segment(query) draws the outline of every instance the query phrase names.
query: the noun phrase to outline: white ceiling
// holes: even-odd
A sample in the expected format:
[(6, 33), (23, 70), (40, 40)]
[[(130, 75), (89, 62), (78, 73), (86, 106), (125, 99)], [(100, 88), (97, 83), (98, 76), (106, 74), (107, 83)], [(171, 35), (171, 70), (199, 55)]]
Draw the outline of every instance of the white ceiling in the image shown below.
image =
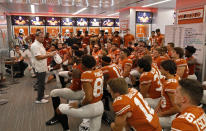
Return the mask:
[[(113, 13), (114, 13), (120, 9), (128, 7), (134, 7), (138, 6), (140, 7), (144, 5), (156, 2), (163, 1), (161, 0), (0, 0), (0, 5), (7, 9), (8, 13), (31, 13), (31, 6), (29, 5), (34, 4), (35, 6), (35, 12), (38, 13), (46, 13), (51, 12), (49, 13), (64, 14), (71, 14), (85, 7), (88, 7), (88, 9), (80, 13), (81, 15), (85, 14), (98, 15), (107, 15)], [(158, 8), (172, 8), (174, 9), (176, 4), (176, 0), (171, 0), (171, 1), (157, 5), (151, 7)]]

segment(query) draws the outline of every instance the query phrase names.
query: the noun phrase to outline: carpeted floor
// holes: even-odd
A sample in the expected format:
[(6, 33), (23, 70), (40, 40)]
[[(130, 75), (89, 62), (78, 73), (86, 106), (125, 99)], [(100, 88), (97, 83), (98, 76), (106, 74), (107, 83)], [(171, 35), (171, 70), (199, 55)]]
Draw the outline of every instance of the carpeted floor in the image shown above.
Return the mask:
[[(13, 85), (8, 86), (7, 94), (0, 94), (0, 99), (8, 99), (8, 103), (4, 105), (0, 105), (0, 131), (62, 131), (61, 125), (59, 124), (52, 126), (46, 126), (44, 122), (51, 118), (53, 114), (52, 107), (51, 99), (49, 97), (49, 103), (45, 104), (36, 104), (34, 103), (36, 96), (36, 91), (33, 90), (32, 86), (35, 82), (36, 78), (31, 78), (28, 73), (28, 75), (22, 78), (18, 78), (17, 81), (20, 83)], [(71, 131), (76, 131), (80, 120), (72, 118), (70, 118), (69, 123), (71, 127)], [(49, 82), (46, 86), (45, 94), (49, 94), (51, 90), (55, 88), (55, 81)], [(102, 124), (102, 126), (101, 131), (110, 131), (109, 127)], [(7, 82), (11, 82), (11, 80), (7, 79)]]

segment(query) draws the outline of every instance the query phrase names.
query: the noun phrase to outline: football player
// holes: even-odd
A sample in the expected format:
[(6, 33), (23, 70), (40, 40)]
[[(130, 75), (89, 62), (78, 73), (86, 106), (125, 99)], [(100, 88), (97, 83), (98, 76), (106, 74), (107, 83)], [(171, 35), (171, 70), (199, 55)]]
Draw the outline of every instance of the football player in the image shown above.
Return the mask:
[(175, 104), (177, 105), (180, 112), (172, 122), (172, 131), (205, 131), (206, 129), (206, 115), (204, 111), (201, 107), (199, 107), (203, 94), (203, 90), (202, 86), (198, 81), (189, 79), (183, 79), (179, 81), (179, 85), (175, 93)]
[[(52, 90), (50, 94), (50, 95), (52, 99), (53, 107), (54, 111), (54, 115), (51, 119), (46, 122), (46, 125), (53, 125), (59, 122), (61, 123), (64, 130), (68, 130), (69, 128), (68, 123), (68, 119), (66, 115), (61, 114), (57, 114), (56, 110), (60, 104), (60, 97), (61, 97), (67, 100), (79, 100), (83, 99), (84, 95), (84, 93), (81, 87), (81, 75), (84, 71), (84, 69), (82, 67), (81, 61), (78, 65), (73, 68), (72, 75), (72, 81), (71, 85), (67, 88), (57, 89)], [(79, 60), (80, 62), (80, 58), (78, 58)]]
[(133, 130), (142, 131), (160, 131), (162, 130), (160, 125), (159, 120), (157, 115), (152, 108), (148, 106), (148, 104), (143, 98), (141, 94), (136, 89), (132, 88), (128, 89), (128, 86), (124, 78), (115, 78), (117, 79), (113, 79), (108, 82), (108, 89), (114, 99), (113, 105), (113, 109), (116, 115), (115, 120), (116, 121), (111, 124), (112, 131), (118, 131), (129, 130), (131, 127)]
[(184, 54), (184, 50), (183, 49), (179, 47), (175, 47), (173, 51), (172, 52), (172, 58), (176, 64), (177, 66), (177, 74), (182, 78), (187, 78), (189, 73), (189, 69), (187, 63), (187, 61), (183, 58)]
[(178, 82), (180, 78), (176, 73), (177, 68), (175, 63), (171, 60), (166, 60), (161, 63), (160, 68), (161, 73), (166, 77), (165, 81), (163, 83), (163, 88), (161, 92), (161, 98), (157, 107), (156, 106), (156, 111), (158, 114), (162, 128), (165, 128), (165, 130), (170, 130), (172, 120), (174, 119), (175, 115), (175, 114), (179, 112), (177, 107), (175, 103), (174, 104), (175, 91), (178, 86)]
[(124, 78), (128, 77), (132, 67), (133, 61), (127, 57), (130, 56), (130, 51), (127, 49), (122, 49), (120, 53), (120, 58), (118, 64), (118, 65), (121, 70), (121, 74)]
[(138, 66), (137, 69), (141, 75), (140, 76), (140, 91), (144, 98), (150, 98), (155, 99), (160, 98), (161, 94), (162, 86), (161, 78), (159, 73), (156, 68), (152, 67), (152, 63), (147, 60), (142, 58), (138, 60), (137, 65)]
[(81, 118), (85, 118), (90, 119), (90, 125), (89, 127), (91, 131), (96, 131), (100, 130), (101, 126), (101, 119), (104, 109), (103, 104), (101, 100), (103, 95), (103, 82), (104, 84), (103, 76), (103, 72), (99, 69), (93, 70), (96, 64), (96, 62), (93, 56), (88, 55), (84, 55), (82, 59), (82, 65), (84, 70), (87, 70), (81, 74), (81, 82), (83, 90), (85, 94), (83, 101), (78, 105), (78, 107), (72, 105), (66, 104), (60, 104), (58, 108), (58, 112), (61, 114), (66, 114), (69, 116)]

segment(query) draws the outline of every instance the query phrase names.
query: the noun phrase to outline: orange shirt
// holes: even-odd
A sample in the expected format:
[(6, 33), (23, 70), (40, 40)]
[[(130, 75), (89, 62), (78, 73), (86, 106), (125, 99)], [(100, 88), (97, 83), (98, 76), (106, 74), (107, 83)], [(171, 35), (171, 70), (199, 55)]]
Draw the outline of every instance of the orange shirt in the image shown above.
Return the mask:
[(82, 83), (86, 82), (91, 84), (93, 93), (92, 94), (93, 99), (92, 100), (90, 104), (95, 103), (101, 100), (103, 95), (103, 74), (102, 70), (98, 69), (95, 70), (87, 71), (86, 71), (82, 73), (81, 77), (81, 81)]
[(172, 131), (205, 131), (206, 129), (206, 113), (205, 115), (204, 110), (200, 107), (192, 106), (185, 109), (185, 110), (178, 115), (177, 116), (172, 122), (172, 127), (171, 125)]
[(163, 75), (162, 74), (159, 69), (157, 65), (155, 64), (157, 63), (152, 63), (152, 69), (153, 67), (158, 74), (162, 84), (165, 80), (167, 78)]
[(160, 101), (161, 103), (160, 108), (162, 112), (169, 110), (172, 106), (173, 107), (172, 103), (167, 93), (175, 93), (175, 91), (178, 86), (178, 80), (180, 79), (179, 76), (173, 76), (175, 77), (165, 80), (165, 82), (163, 82), (163, 88), (161, 93), (161, 97), (162, 96)]
[(180, 67), (184, 66), (185, 68), (184, 73), (182, 77), (183, 78), (187, 78), (189, 73), (189, 71), (187, 63), (185, 59), (180, 59), (182, 58), (175, 60), (176, 66), (179, 67)]
[[(195, 66), (197, 65), (194, 64), (192, 65), (188, 65), (189, 71), (189, 75), (193, 75), (195, 72)], [(189, 61), (195, 59), (193, 56), (192, 57), (186, 58), (187, 64), (188, 62)]]
[(171, 59), (172, 57), (172, 51), (170, 50), (168, 50), (168, 55)]
[(116, 50), (112, 52), (111, 50), (108, 55), (112, 60), (112, 63), (117, 63), (118, 62), (117, 59), (119, 59), (120, 51), (119, 49)]
[(137, 57), (135, 53), (137, 52), (132, 52), (130, 56), (127, 57), (132, 60), (136, 59), (136, 57)]
[(129, 42), (132, 42), (134, 40), (134, 36), (131, 34), (126, 34), (124, 37), (124, 46), (127, 47), (128, 47)]
[[(81, 78), (77, 79), (74, 79), (73, 77), (71, 85), (69, 87), (71, 90), (76, 91), (82, 90), (81, 85)], [(74, 69), (80, 70), (82, 74), (84, 71), (81, 66), (81, 64), (77, 64), (79, 65), (74, 65), (73, 68)]]
[(163, 46), (160, 44), (162, 44), (164, 37), (165, 36), (161, 34), (158, 36), (156, 36), (156, 41), (159, 46)]
[(100, 63), (100, 59), (99, 56), (101, 55), (102, 51), (103, 50), (98, 50), (100, 51), (94, 52), (93, 50), (92, 55), (94, 57), (96, 61), (96, 62), (97, 67)]
[(84, 36), (82, 42), (85, 44), (89, 45), (90, 40), (90, 36)]
[(98, 52), (94, 52), (93, 50), (92, 55), (93, 56), (95, 56), (93, 57), (100, 55), (101, 51), (101, 50), (96, 51)]
[(112, 39), (112, 43), (118, 44), (119, 48), (120, 47), (121, 41), (121, 37), (117, 36), (116, 38), (115, 35)]
[(141, 58), (147, 54), (149, 54), (149, 51), (144, 47), (139, 47), (137, 46), (135, 50), (137, 51), (138, 58)]
[(52, 41), (52, 39), (50, 38), (44, 38), (44, 40), (43, 45), (45, 49), (47, 46), (48, 45), (50, 45)]
[(159, 74), (156, 69), (152, 67), (151, 71), (149, 72), (145, 72), (141, 74), (140, 79), (140, 85), (149, 84), (150, 84), (150, 87), (148, 92), (149, 98), (154, 98), (152, 99), (159, 98), (161, 95), (162, 85), (161, 78)]
[(166, 56), (160, 56), (156, 58), (155, 61), (159, 69), (160, 69), (161, 62), (166, 61), (164, 60), (168, 60), (170, 59)]
[(66, 49), (62, 49), (58, 51), (60, 56), (63, 58), (64, 55), (67, 54), (68, 54), (68, 50)]
[(105, 66), (100, 69), (103, 71), (103, 74), (108, 74), (109, 78), (108, 80), (121, 77), (120, 73), (120, 69), (119, 68), (116, 64), (112, 64), (112, 65)]
[[(53, 57), (48, 57), (47, 60), (47, 65), (48, 67), (51, 63), (53, 59)], [(46, 52), (48, 53), (52, 52), (50, 49)]]
[(124, 71), (125, 64), (126, 65), (128, 65), (132, 67), (133, 61), (131, 59), (127, 58), (126, 58), (122, 60), (121, 59), (119, 60), (118, 65), (121, 71), (122, 74)]
[(113, 109), (116, 115), (117, 116), (121, 116), (129, 112), (133, 113), (132, 114), (132, 116), (126, 119), (128, 125), (135, 130), (140, 131), (160, 131), (162, 130), (160, 125), (158, 116), (157, 115), (154, 111), (143, 98), (141, 94), (135, 89), (134, 88), (130, 88), (129, 91), (129, 93), (125, 95), (122, 95), (116, 98), (113, 103)]
[(151, 45), (149, 46), (153, 46), (155, 44), (156, 40), (156, 36), (152, 37), (151, 38), (150, 36), (149, 41)]
[(103, 44), (107, 43), (107, 36), (105, 34), (103, 37), (102, 35), (99, 39), (100, 43), (105, 43)]

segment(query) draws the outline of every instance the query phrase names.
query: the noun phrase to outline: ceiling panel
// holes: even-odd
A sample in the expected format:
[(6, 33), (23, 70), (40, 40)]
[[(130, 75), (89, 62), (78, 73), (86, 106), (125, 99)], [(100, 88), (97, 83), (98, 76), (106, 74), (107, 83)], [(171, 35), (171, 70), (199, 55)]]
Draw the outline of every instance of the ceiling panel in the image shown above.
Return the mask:
[[(31, 6), (29, 5), (34, 4), (35, 6), (35, 12), (38, 13), (56, 13), (71, 14), (85, 7), (89, 8), (79, 14), (103, 15), (107, 15), (113, 13), (114, 13), (120, 9), (128, 7), (134, 7), (139, 6), (139, 7), (144, 5), (149, 4), (160, 1), (162, 0), (0, 0), (0, 5), (1, 5), (7, 9), (11, 13), (20, 13), (25, 12), (30, 13), (31, 11)], [(171, 0), (170, 2), (164, 3), (157, 5), (151, 7), (160, 8), (175, 8), (176, 2), (176, 0)]]
[(30, 0), (30, 3), (33, 4), (41, 4), (43, 2), (40, 0)]

